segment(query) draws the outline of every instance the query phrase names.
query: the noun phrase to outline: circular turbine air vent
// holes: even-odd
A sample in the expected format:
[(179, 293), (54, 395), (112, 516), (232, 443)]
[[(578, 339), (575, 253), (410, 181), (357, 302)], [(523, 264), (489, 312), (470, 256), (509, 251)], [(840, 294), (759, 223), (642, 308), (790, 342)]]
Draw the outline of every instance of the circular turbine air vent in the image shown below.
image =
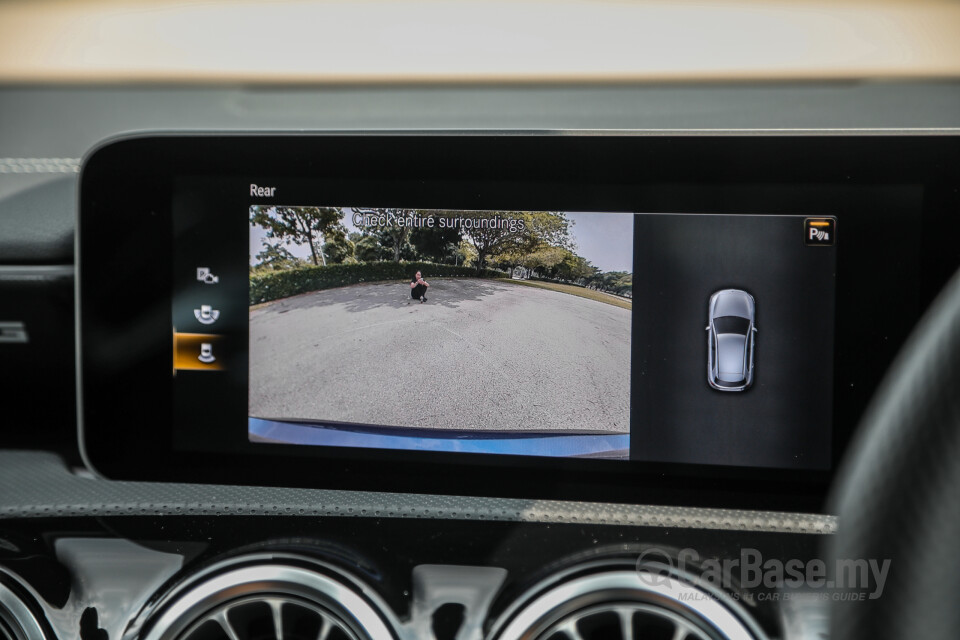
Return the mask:
[(495, 627), (493, 637), (499, 640), (676, 640), (762, 640), (763, 634), (734, 601), (719, 593), (703, 590), (678, 577), (619, 569), (598, 572), (535, 587), (530, 595), (506, 612), (502, 623)]
[(140, 636), (144, 640), (395, 640), (388, 621), (389, 612), (385, 606), (351, 580), (307, 567), (278, 562), (248, 562), (238, 566), (236, 562), (207, 570), (163, 599)]
[(25, 602), (6, 586), (0, 582), (0, 640), (44, 640), (45, 636), (39, 621)]
[(563, 618), (541, 635), (546, 640), (573, 640), (601, 638), (611, 640), (641, 638), (645, 640), (711, 640), (711, 637), (693, 623), (670, 611), (658, 606), (634, 602), (615, 603), (611, 602), (577, 611)]
[(285, 596), (258, 595), (223, 604), (202, 616), (179, 637), (183, 640), (362, 640), (340, 616), (326, 608), (306, 600)]

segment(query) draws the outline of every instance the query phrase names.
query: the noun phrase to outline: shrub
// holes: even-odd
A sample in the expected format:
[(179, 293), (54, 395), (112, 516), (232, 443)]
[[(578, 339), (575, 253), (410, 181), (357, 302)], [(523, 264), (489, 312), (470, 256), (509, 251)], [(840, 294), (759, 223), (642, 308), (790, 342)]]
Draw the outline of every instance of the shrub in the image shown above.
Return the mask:
[(479, 272), (473, 267), (446, 265), (423, 262), (367, 262), (369, 263), (337, 264), (325, 266), (310, 266), (278, 271), (255, 273), (250, 276), (249, 300), (251, 305), (305, 293), (367, 282), (399, 280), (409, 281), (416, 271), (423, 271), (427, 280), (434, 277), (478, 277), (487, 278), (504, 277), (504, 273), (488, 269)]

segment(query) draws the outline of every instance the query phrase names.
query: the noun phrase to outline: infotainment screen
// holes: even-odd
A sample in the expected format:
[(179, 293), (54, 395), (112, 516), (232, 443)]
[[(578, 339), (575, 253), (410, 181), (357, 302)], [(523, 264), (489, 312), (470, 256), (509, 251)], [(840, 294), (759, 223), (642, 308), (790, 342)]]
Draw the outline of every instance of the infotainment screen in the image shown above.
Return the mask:
[[(248, 434), (250, 442), (387, 449), (623, 459), (765, 467), (827, 468), (830, 450), (836, 222), (833, 217), (639, 214), (623, 212), (487, 211), (251, 204), (249, 210)], [(181, 377), (222, 370), (216, 328), (220, 312), (212, 303), (217, 277), (201, 266), (189, 288), (206, 297), (179, 296), (175, 317), (186, 319), (175, 331), (175, 370)], [(641, 339), (636, 385), (637, 402), (631, 402), (631, 343)], [(200, 256), (179, 255), (174, 267), (187, 274)]]
[[(951, 177), (937, 174), (958, 151), (954, 140), (858, 138), (342, 135), (134, 137), (101, 147), (83, 166), (79, 239), (83, 452), (92, 466), (113, 477), (425, 491), (768, 506), (785, 495), (816, 502), (873, 390), (921, 311), (958, 262), (948, 242), (957, 198)], [(931, 167), (897, 165), (904, 157), (931, 158)]]

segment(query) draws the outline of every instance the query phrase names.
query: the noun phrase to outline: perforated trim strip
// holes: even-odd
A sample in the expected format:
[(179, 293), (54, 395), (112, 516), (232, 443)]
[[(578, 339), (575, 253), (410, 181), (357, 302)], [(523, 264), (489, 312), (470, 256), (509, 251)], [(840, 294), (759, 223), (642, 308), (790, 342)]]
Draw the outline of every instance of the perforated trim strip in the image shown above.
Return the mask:
[(808, 514), (546, 500), (534, 500), (330, 490), (290, 489), (236, 486), (118, 482), (82, 477), (71, 473), (56, 455), (43, 452), (0, 451), (0, 518), (57, 517), (128, 515), (259, 515), (411, 518), (580, 524), (830, 534), (837, 530), (834, 516)]
[(0, 158), (0, 174), (49, 174), (74, 173), (79, 172), (81, 160), (73, 158)]

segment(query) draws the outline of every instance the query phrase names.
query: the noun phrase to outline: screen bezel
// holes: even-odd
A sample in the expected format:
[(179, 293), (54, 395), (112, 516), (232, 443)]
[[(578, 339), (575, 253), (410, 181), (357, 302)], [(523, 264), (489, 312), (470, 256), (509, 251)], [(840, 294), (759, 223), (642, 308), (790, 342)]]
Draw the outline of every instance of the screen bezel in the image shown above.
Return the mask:
[[(943, 213), (955, 209), (960, 137), (937, 135), (735, 133), (645, 134), (639, 132), (405, 133), (192, 134), (139, 135), (108, 142), (86, 156), (80, 180), (80, 212), (77, 237), (77, 295), (80, 447), (89, 468), (115, 479), (310, 487), (774, 509), (820, 510), (832, 472), (459, 454), (260, 445), (262, 454), (217, 454), (176, 450), (170, 430), (170, 362), (162, 342), (169, 337), (170, 279), (169, 223), (174, 179), (184, 176), (252, 178), (266, 174), (306, 178), (319, 172), (346, 192), (369, 195), (363, 203), (455, 209), (537, 209), (703, 213), (704, 196), (721, 197), (724, 211), (749, 214), (809, 212), (802, 201), (788, 205), (785, 200), (813, 185), (870, 191), (894, 184), (923, 188), (920, 264), (904, 266), (920, 271), (917, 316), (954, 268), (944, 251), (957, 220)], [(862, 383), (868, 363), (853, 363), (856, 354), (844, 352), (843, 332), (858, 321), (842, 297), (843, 263), (865, 265), (872, 259), (868, 251), (854, 243), (839, 253), (833, 445), (834, 469), (856, 423), (855, 411), (869, 396)], [(125, 309), (156, 312), (132, 328), (108, 311), (122, 292)], [(901, 321), (897, 340), (876, 338), (877, 359), (888, 362), (910, 327)], [(139, 251), (116, 254), (116, 222), (132, 222), (121, 244)], [(332, 149), (338, 153), (336, 166), (322, 159)], [(751, 197), (751, 188), (763, 185), (763, 197)]]

